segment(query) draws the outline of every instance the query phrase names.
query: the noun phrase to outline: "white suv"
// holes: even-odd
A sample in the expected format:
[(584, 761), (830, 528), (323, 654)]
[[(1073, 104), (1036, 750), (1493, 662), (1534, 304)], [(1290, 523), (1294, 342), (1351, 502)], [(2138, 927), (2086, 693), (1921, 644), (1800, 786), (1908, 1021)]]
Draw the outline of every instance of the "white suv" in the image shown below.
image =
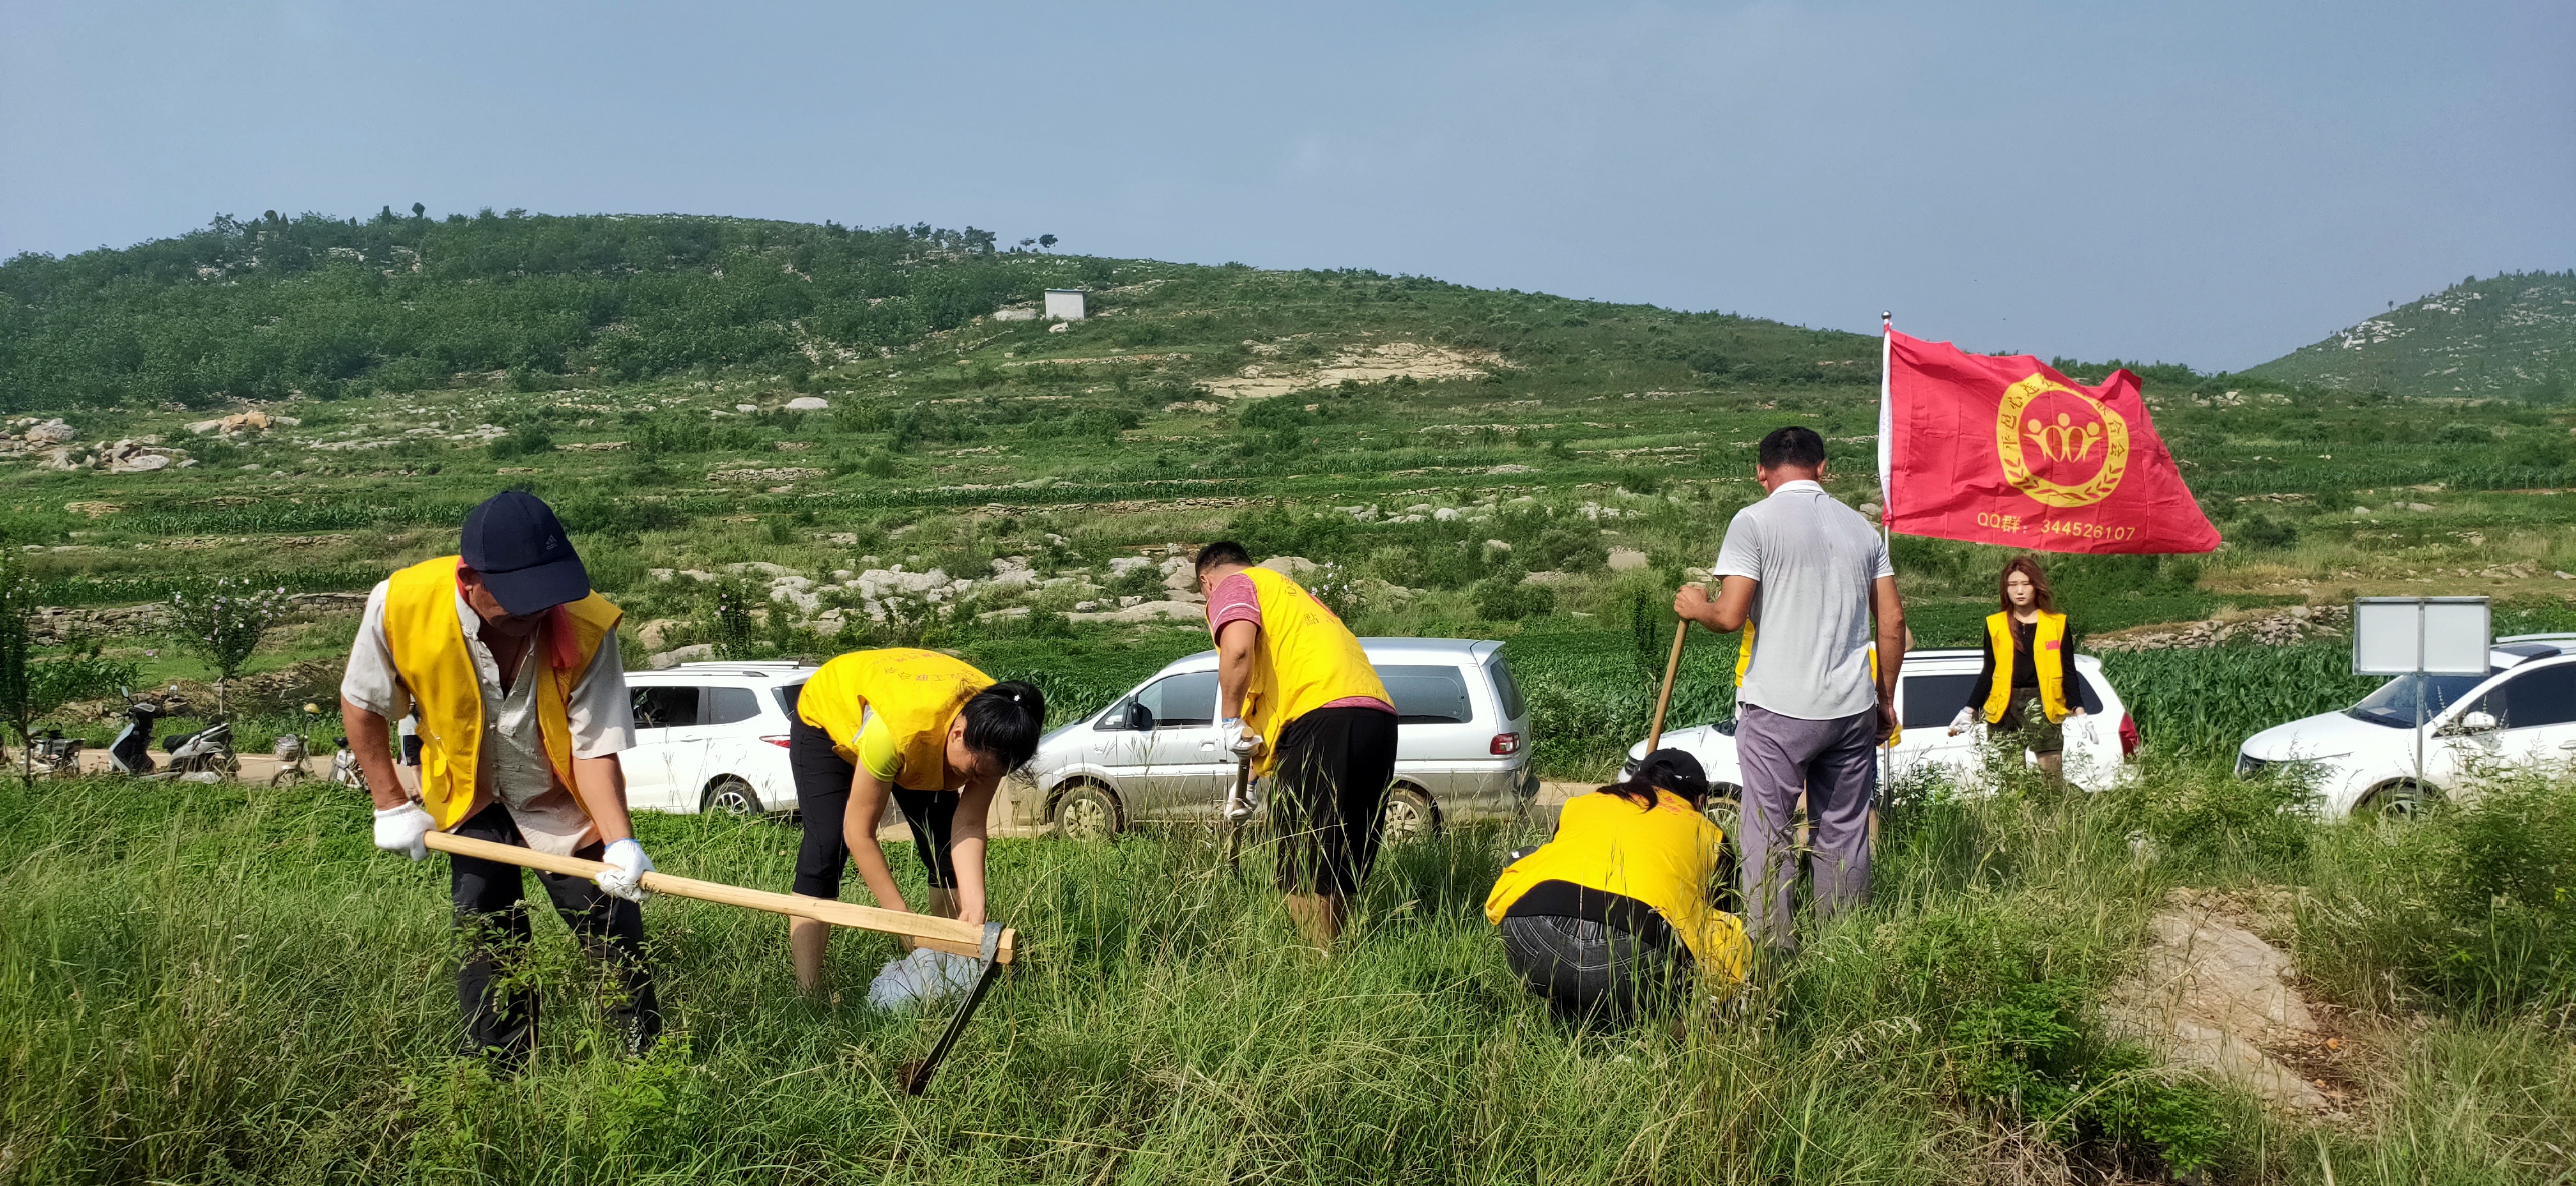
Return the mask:
[[(1057, 834), (1080, 838), (1106, 836), (1141, 821), (1208, 821), (1218, 818), (1238, 767), (1220, 748), (1214, 710), (1218, 688), (1216, 651), (1208, 650), (1177, 660), (1100, 711), (1046, 734), (1033, 761), (1011, 789), (1013, 821), (1026, 825), (1052, 824)], [(1368, 637), (1360, 644), (1398, 708), (1398, 761), (1385, 816), (1386, 836), (1392, 841), (1437, 830), (1444, 819), (1516, 814), (1537, 794), (1527, 707), (1497, 641)]]
[(630, 808), (679, 813), (715, 811), (744, 815), (795, 810), (798, 799), (788, 760), (788, 734), (799, 692), (817, 668), (804, 662), (688, 662), (671, 669), (626, 672), (636, 719), (636, 746), (622, 755)]
[(2277, 764), (2298, 765), (2312, 778), (2325, 816), (2412, 814), (2423, 798), (2439, 798), (2493, 770), (2564, 765), (2576, 757), (2576, 633), (2507, 636), (2492, 643), (2487, 674), (2395, 677), (2347, 710), (2308, 717), (2261, 731), (2243, 742), (2235, 770), (2245, 776)]
[[(1888, 776), (1898, 778), (1930, 768), (1964, 780), (1978, 774), (1985, 729), (1981, 723), (1951, 737), (1947, 728), (1967, 701), (1983, 662), (1979, 649), (1909, 651), (1899, 674), (1897, 707), (1902, 733), (1889, 755)], [(2085, 790), (2104, 790), (2125, 776), (2125, 761), (2138, 746), (2138, 733), (2120, 697), (2103, 675), (2098, 658), (2078, 655), (2074, 660), (2077, 704), (2085, 713), (2064, 720), (2063, 776)], [(1693, 752), (1721, 797), (1733, 799), (1743, 781), (1734, 738), (1736, 721), (1731, 719), (1667, 732), (1661, 744)], [(1632, 771), (1646, 750), (1641, 740), (1631, 747), (1626, 769)]]

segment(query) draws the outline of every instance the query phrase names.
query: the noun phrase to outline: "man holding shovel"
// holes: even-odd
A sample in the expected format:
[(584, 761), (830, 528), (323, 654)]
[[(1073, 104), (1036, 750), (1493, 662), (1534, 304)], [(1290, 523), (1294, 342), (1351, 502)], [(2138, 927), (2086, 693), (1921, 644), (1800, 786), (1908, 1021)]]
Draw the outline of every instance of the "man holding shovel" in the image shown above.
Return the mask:
[(1242, 545), (1229, 541), (1207, 545), (1194, 560), (1218, 654), (1220, 737), (1231, 755), (1250, 759), (1252, 775), (1272, 775), (1271, 809), (1279, 835), (1278, 881), (1292, 919), (1309, 943), (1328, 950), (1346, 920), (1348, 904), (1372, 867), (1382, 833), (1382, 816), (1397, 754), (1397, 716), (1389, 695), (1351, 630), (1295, 580), (1253, 565)]
[(1824, 493), (1825, 443), (1811, 428), (1785, 427), (1760, 442), (1756, 475), (1769, 497), (1735, 514), (1712, 574), (1723, 580), (1715, 601), (1697, 584), (1684, 585), (1673, 603), (1677, 615), (1725, 634), (1755, 625), (1740, 683), (1736, 739), (1744, 778), (1739, 878), (1749, 931), (1773, 950), (1795, 950), (1789, 910), (1795, 873), (1789, 814), (1803, 790), (1815, 835), (1810, 869), (1815, 913), (1821, 918), (1866, 900), (1871, 882), (1867, 823), (1877, 784), (1876, 750), (1895, 727), (1894, 697), (1907, 631), (1885, 542), (1866, 519)]
[[(465, 520), (460, 556), (439, 557), (401, 570), (372, 590), (341, 688), (344, 724), (376, 805), (376, 847), (422, 859), (432, 830), (607, 863), (595, 880), (544, 872), (536, 876), (583, 947), (612, 967), (620, 987), (609, 1009), (630, 1056), (649, 1050), (662, 1028), (655, 993), (643, 956), (642, 877), (654, 867), (632, 835), (619, 753), (634, 744), (632, 709), (614, 630), (623, 612), (591, 590), (585, 570), (552, 510), (531, 494), (510, 490), (482, 503)], [(532, 936), (518, 865), (451, 853), (451, 889), (457, 927), (468, 936), (468, 952), (455, 975), (467, 1053), (490, 1053), (509, 1066), (522, 1063), (537, 1041), (538, 1001), (509, 975), (508, 963)], [(407, 798), (395, 770), (387, 722), (416, 712), (421, 745), (418, 802)]]

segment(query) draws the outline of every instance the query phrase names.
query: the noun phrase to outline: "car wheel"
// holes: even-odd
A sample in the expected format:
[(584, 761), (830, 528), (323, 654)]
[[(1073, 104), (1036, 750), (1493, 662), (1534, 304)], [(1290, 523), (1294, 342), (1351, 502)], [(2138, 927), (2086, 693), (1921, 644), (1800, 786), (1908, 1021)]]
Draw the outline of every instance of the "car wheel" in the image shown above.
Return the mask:
[(2439, 799), (2438, 789), (2418, 785), (2410, 780), (2401, 780), (2373, 789), (2356, 804), (2352, 814), (2357, 818), (2380, 818), (2407, 821), (2417, 818), (2427, 806)]
[(1437, 835), (1439, 831), (1439, 820), (1435, 804), (1428, 794), (1411, 786), (1398, 785), (1390, 790), (1382, 815), (1382, 844), (1396, 844)]
[(1115, 796), (1100, 786), (1088, 782), (1076, 784), (1066, 789), (1056, 801), (1051, 815), (1057, 835), (1074, 840), (1107, 840), (1123, 830), (1123, 812)]
[(764, 809), (751, 785), (738, 777), (726, 776), (709, 787), (702, 801), (701, 813), (720, 813), (740, 817), (756, 816), (764, 813)]

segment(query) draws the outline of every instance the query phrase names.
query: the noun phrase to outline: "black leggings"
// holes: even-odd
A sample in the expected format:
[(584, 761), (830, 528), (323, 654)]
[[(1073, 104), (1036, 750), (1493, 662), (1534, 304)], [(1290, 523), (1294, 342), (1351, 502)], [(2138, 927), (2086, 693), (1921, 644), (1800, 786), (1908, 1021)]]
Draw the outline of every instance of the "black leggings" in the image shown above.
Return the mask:
[[(799, 719), (791, 721), (789, 751), (791, 771), (797, 790), (803, 831), (793, 887), (798, 895), (837, 900), (841, 878), (849, 860), (844, 823), (856, 769), (840, 757), (825, 732)], [(897, 786), (891, 796), (909, 826), (933, 889), (955, 890), (958, 883), (950, 851), (953, 819), (961, 797), (958, 792), (913, 790)]]

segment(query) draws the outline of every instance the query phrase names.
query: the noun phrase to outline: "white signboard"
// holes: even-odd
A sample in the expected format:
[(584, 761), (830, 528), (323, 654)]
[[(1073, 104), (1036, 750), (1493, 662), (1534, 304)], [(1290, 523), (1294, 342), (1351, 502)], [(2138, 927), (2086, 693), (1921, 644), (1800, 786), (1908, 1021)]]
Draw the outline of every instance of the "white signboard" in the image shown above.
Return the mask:
[(2354, 605), (2353, 673), (2364, 675), (2400, 675), (2417, 673), (2483, 675), (2488, 671), (2491, 622), (2489, 599), (2481, 597), (2441, 597), (2433, 598), (2359, 598)]

